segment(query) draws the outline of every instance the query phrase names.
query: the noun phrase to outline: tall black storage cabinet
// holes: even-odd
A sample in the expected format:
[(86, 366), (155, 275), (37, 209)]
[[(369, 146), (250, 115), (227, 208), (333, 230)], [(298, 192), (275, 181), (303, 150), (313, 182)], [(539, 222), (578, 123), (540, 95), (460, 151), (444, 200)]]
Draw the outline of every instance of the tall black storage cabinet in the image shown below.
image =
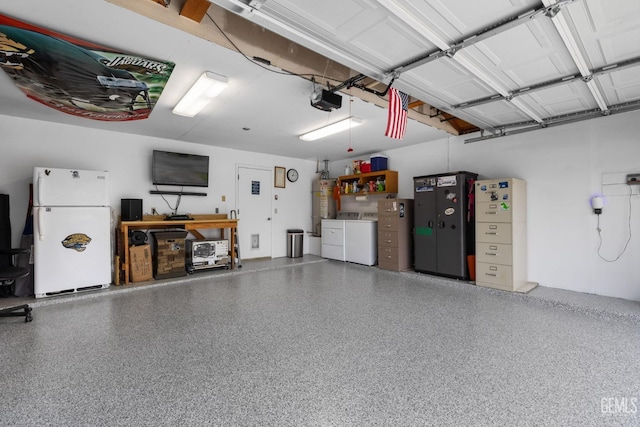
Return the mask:
[(415, 271), (462, 279), (469, 279), (467, 256), (475, 254), (475, 226), (474, 189), (478, 174), (469, 172), (462, 171), (414, 177), (414, 243)]

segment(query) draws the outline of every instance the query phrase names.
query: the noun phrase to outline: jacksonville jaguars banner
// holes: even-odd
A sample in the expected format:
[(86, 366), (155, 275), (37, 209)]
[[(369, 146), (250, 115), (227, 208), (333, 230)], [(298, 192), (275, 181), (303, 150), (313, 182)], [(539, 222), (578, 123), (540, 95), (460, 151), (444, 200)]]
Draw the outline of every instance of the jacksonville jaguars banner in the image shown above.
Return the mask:
[(22, 22), (0, 14), (0, 66), (29, 98), (65, 113), (90, 119), (106, 121), (124, 121), (144, 119), (149, 116), (161, 94), (175, 66), (173, 62), (161, 61), (119, 51)]

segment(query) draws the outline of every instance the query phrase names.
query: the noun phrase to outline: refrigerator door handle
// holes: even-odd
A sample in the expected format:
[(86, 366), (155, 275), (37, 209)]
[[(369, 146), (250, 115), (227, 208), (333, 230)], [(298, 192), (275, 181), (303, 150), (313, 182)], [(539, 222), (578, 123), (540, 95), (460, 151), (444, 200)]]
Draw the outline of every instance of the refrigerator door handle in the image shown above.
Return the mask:
[(37, 193), (38, 197), (37, 198), (37, 205), (39, 206), (43, 206), (42, 199), (43, 182), (44, 180), (43, 174), (40, 170), (38, 173), (37, 182)]
[(43, 207), (39, 207), (38, 209), (37, 207), (37, 214), (36, 218), (38, 227), (38, 237), (40, 241), (44, 240), (44, 234), (42, 212)]

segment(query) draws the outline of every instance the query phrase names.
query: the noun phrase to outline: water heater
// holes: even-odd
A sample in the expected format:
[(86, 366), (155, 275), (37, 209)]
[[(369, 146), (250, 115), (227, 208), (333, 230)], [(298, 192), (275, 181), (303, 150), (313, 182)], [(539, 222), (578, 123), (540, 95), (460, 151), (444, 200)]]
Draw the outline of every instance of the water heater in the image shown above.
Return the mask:
[(312, 189), (312, 215), (313, 235), (317, 236), (321, 236), (321, 219), (334, 219), (336, 215), (336, 206), (335, 201), (333, 198), (333, 191), (336, 184), (336, 179), (321, 179), (313, 182)]

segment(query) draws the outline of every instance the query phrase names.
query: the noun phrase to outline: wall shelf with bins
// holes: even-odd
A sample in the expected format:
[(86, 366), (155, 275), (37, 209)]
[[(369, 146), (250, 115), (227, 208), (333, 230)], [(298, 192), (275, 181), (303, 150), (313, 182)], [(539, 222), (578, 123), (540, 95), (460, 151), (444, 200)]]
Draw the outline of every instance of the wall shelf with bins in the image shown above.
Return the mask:
[[(341, 176), (338, 178), (340, 185), (341, 195), (354, 196), (368, 194), (377, 194), (398, 193), (398, 172), (390, 170), (382, 170), (380, 171), (363, 173), (354, 175), (349, 175)], [(354, 182), (360, 191), (354, 192), (353, 188)], [(384, 183), (381, 192), (380, 189), (379, 182)], [(349, 187), (348, 193), (345, 191), (346, 183)], [(374, 191), (370, 191), (371, 187), (371, 181), (373, 184)]]

